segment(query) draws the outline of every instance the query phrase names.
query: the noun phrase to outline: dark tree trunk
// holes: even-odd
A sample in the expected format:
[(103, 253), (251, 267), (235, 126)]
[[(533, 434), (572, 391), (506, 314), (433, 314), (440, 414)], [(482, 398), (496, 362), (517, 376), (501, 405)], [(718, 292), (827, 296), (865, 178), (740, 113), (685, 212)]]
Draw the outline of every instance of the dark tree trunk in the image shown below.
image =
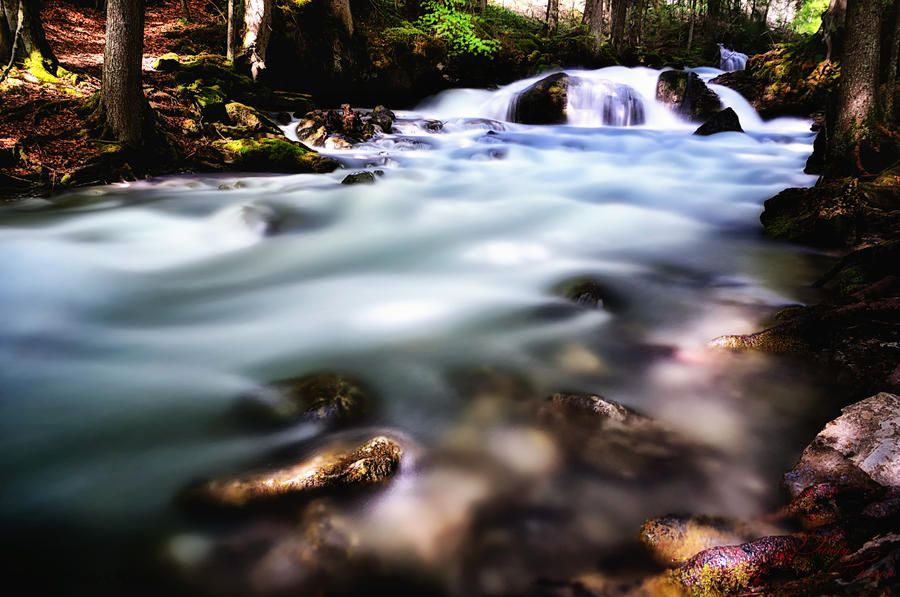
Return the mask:
[(617, 52), (621, 51), (624, 42), (625, 34), (627, 9), (628, 5), (628, 0), (612, 0), (611, 9), (611, 15), (612, 21), (611, 25), (612, 39), (613, 46)]
[(827, 51), (826, 56), (826, 60), (830, 62), (841, 55), (842, 49), (841, 45), (843, 38), (846, 15), (847, 0), (830, 0), (830, 4), (828, 9), (823, 16), (820, 28), (826, 43)]
[(58, 63), (55, 56), (46, 39), (40, 17), (40, 0), (22, 0), (21, 4), (16, 0), (0, 0), (3, 12), (5, 29), (4, 34), (0, 40), (0, 49), (3, 53), (4, 58), (8, 59), (10, 48), (14, 42), (13, 37), (17, 29), (19, 8), (21, 7), (23, 20), (19, 39), (17, 44), (16, 61), (23, 61), (30, 58), (31, 68), (43, 68), (55, 74)]
[(124, 145), (137, 148), (143, 141), (145, 99), (142, 88), (142, 63), (144, 20), (144, 0), (108, 0), (107, 5), (105, 47), (102, 74), (102, 85), (101, 98), (108, 128), (116, 139)]
[(181, 0), (181, 5), (182, 9), (183, 17), (186, 21), (190, 22), (192, 18), (191, 16), (190, 7), (187, 0)]
[(331, 4), (333, 15), (342, 22), (345, 30), (348, 35), (352, 36), (354, 32), (354, 24), (349, 0), (331, 0)]
[(582, 21), (594, 39), (594, 44), (595, 48), (599, 48), (601, 43), (602, 36), (603, 14), (603, 0), (586, 0), (585, 9)]
[(696, 0), (691, 0), (690, 5), (690, 17), (688, 37), (687, 42), (686, 48), (689, 52), (692, 45), (693, 39), (695, 20), (695, 12)]
[(887, 78), (886, 91), (884, 101), (884, 112), (888, 119), (895, 122), (894, 113), (894, 97), (897, 80), (898, 54), (900, 54), (900, 5), (895, 5), (896, 14), (891, 46), (889, 52), (887, 71)]
[(876, 116), (880, 50), (881, 0), (847, 0), (846, 31), (841, 58), (841, 74), (838, 88), (836, 120), (832, 148), (839, 153), (845, 151), (868, 133), (871, 122)]
[(267, 47), (270, 35), (271, 11), (272, 13), (271, 0), (245, 0), (245, 29), (242, 52), (249, 65), (252, 77), (255, 81), (266, 67), (265, 63)]
[(554, 35), (557, 33), (558, 29), (559, 5), (558, 0), (548, 0), (546, 16), (546, 33), (549, 35)]
[(234, 4), (235, 0), (228, 0), (227, 5), (227, 19), (226, 42), (226, 57), (228, 61), (233, 62), (234, 60), (234, 43), (235, 39), (234, 22)]

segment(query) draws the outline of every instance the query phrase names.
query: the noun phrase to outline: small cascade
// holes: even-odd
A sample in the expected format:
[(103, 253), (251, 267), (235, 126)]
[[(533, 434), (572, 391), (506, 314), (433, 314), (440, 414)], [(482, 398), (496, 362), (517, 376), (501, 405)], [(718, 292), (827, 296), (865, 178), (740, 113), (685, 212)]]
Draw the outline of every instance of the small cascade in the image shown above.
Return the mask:
[(568, 93), (567, 115), (569, 124), (586, 125), (628, 126), (644, 124), (646, 119), (643, 101), (639, 93), (630, 86), (604, 79), (581, 79), (571, 78)]
[(720, 43), (718, 44), (720, 51), (720, 69), (727, 72), (740, 70), (744, 70), (748, 59), (748, 55), (724, 47), (724, 45)]

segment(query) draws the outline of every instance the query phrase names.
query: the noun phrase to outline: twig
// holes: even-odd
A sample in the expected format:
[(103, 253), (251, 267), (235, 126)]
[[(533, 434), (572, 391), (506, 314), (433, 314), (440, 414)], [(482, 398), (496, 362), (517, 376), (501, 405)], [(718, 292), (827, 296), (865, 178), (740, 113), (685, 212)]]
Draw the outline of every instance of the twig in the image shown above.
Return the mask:
[(207, 0), (207, 4), (208, 6), (212, 6), (222, 19), (222, 20), (227, 22), (227, 18), (226, 17), (219, 7), (215, 5), (212, 1), (213, 0)]

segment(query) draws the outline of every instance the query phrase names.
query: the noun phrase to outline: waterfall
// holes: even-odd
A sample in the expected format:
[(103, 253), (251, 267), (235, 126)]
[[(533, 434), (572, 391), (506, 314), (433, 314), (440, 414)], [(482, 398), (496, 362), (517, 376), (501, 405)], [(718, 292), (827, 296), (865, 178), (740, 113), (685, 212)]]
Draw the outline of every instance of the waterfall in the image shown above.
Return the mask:
[(588, 80), (572, 77), (569, 83), (567, 113), (569, 124), (590, 125), (627, 126), (644, 124), (645, 120), (644, 105), (639, 93), (630, 86), (605, 79)]
[(748, 55), (724, 47), (724, 45), (720, 43), (718, 44), (720, 51), (720, 69), (724, 71), (729, 71), (744, 70), (748, 59)]

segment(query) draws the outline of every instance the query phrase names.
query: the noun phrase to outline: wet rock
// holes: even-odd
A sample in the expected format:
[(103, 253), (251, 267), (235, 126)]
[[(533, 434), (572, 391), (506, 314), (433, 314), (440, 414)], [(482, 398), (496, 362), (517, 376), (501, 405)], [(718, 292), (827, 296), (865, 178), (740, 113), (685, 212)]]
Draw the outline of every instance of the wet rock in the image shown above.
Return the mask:
[(556, 394), (546, 400), (540, 411), (541, 418), (551, 427), (564, 451), (573, 459), (602, 474), (628, 478), (662, 479), (667, 474), (697, 474), (700, 466), (708, 456), (708, 451), (682, 437), (659, 422), (633, 411), (622, 405), (595, 395), (581, 394)]
[(570, 83), (570, 77), (565, 73), (557, 73), (548, 76), (535, 83), (517, 95), (513, 102), (512, 109), (512, 121), (524, 124), (561, 124), (566, 122), (567, 90)]
[(393, 127), (393, 123), (396, 118), (395, 114), (384, 106), (380, 105), (375, 107), (367, 117), (363, 117), (370, 123), (379, 126), (381, 130), (386, 133), (390, 133)]
[(236, 126), (244, 127), (255, 134), (260, 132), (277, 134), (281, 131), (270, 122), (268, 118), (259, 111), (252, 107), (238, 102), (230, 102), (225, 105), (225, 111), (230, 123)]
[(640, 539), (651, 552), (656, 560), (667, 566), (675, 566), (681, 564), (699, 552), (710, 548), (744, 543), (756, 537), (777, 532), (772, 526), (761, 524), (752, 524), (714, 516), (682, 516), (670, 515), (649, 520), (644, 523), (640, 531)]
[(362, 184), (374, 184), (376, 180), (375, 175), (370, 172), (359, 172), (357, 173), (349, 174), (342, 180), (341, 184), (347, 185)]
[(306, 113), (296, 127), (296, 134), (301, 142), (314, 146), (324, 146), (334, 149), (346, 149), (357, 143), (367, 140), (380, 133), (392, 131), (395, 114), (383, 106), (378, 106), (368, 114), (352, 109), (349, 104), (343, 104), (339, 110), (315, 110)]
[(358, 383), (339, 374), (329, 373), (318, 373), (310, 375), (283, 380), (268, 384), (241, 397), (238, 404), (239, 412), (241, 416), (254, 422), (283, 424), (300, 420), (325, 422), (333, 424), (354, 421), (364, 416), (371, 409), (372, 399), (366, 390)]
[(703, 136), (707, 136), (723, 132), (743, 132), (738, 116), (731, 107), (722, 110), (709, 119), (702, 125), (695, 130), (694, 135)]
[(791, 507), (794, 513), (802, 517), (809, 527), (834, 522), (842, 517), (860, 513), (865, 506), (890, 489), (900, 490), (900, 396), (883, 392), (842, 409), (842, 415), (828, 424), (804, 451), (795, 467), (784, 476), (784, 483), (792, 499)]
[(710, 90), (697, 74), (689, 71), (669, 70), (661, 73), (657, 82), (656, 91), (656, 99), (666, 105), (672, 111), (685, 117), (694, 122), (703, 122), (711, 118), (723, 109), (722, 103), (716, 94)]
[(188, 492), (186, 497), (190, 502), (228, 508), (241, 508), (282, 498), (309, 496), (323, 490), (334, 489), (344, 489), (382, 484), (391, 478), (398, 469), (403, 449), (396, 442), (384, 436), (377, 436), (355, 448), (337, 447), (320, 451), (307, 460), (287, 467), (234, 478), (208, 482)]
[(848, 297), (900, 273), (900, 240), (892, 240), (878, 243), (852, 252), (845, 256), (818, 280), (813, 285), (842, 297)]

